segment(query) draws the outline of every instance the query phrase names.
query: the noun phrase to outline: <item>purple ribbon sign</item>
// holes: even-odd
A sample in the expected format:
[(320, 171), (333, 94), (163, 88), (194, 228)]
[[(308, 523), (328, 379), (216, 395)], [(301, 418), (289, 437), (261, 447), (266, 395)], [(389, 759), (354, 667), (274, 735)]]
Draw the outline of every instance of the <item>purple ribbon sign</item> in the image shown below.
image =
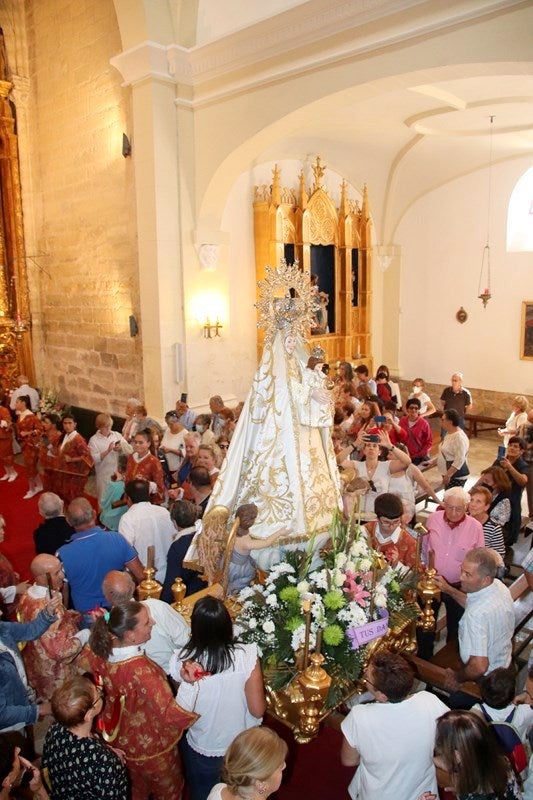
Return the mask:
[(373, 640), (386, 634), (388, 629), (389, 615), (387, 610), (383, 608), (380, 612), (381, 619), (373, 621), (359, 627), (355, 627), (347, 629), (346, 633), (351, 643), (352, 649), (355, 650)]

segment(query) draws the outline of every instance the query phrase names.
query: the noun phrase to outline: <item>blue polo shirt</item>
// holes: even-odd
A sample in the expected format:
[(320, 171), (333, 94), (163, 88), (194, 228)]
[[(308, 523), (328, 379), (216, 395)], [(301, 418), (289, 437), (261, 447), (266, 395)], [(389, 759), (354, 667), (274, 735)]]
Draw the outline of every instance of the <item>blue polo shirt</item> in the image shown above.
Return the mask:
[(105, 576), (110, 570), (123, 570), (126, 564), (134, 559), (139, 554), (118, 532), (104, 531), (98, 526), (72, 535), (71, 542), (60, 547), (56, 555), (62, 561), (66, 577), (70, 585), (72, 601), (75, 609), (81, 612), (86, 612), (98, 606), (109, 606), (102, 591), (102, 583)]

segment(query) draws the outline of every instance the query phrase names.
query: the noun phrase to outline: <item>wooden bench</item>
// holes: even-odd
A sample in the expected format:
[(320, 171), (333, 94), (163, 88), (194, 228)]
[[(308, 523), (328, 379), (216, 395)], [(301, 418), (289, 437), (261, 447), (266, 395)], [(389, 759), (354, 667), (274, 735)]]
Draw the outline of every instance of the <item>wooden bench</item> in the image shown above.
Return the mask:
[[(504, 427), (506, 420), (502, 418), (498, 418), (485, 415), (475, 414), (465, 414), (465, 420), (468, 424), (467, 431), (468, 438), (475, 438), (478, 436), (478, 432), (485, 432)], [(485, 427), (477, 427), (482, 425)]]
[[(526, 628), (533, 616), (533, 593), (529, 589), (526, 578), (523, 573), (508, 587), (514, 603), (515, 625), (512, 642), (513, 646), (512, 657), (513, 662), (517, 662), (523, 652), (533, 639), (533, 629)], [(458, 648), (458, 643), (454, 641), (448, 643), (435, 654), (429, 662), (413, 655), (406, 656), (413, 666), (417, 677), (422, 681), (444, 692), (448, 691), (444, 687), (447, 668), (458, 669), (461, 665)], [(481, 696), (476, 682), (468, 682), (461, 686), (462, 690), (477, 697)], [(437, 619), (436, 632), (440, 632), (445, 626), (445, 614)]]

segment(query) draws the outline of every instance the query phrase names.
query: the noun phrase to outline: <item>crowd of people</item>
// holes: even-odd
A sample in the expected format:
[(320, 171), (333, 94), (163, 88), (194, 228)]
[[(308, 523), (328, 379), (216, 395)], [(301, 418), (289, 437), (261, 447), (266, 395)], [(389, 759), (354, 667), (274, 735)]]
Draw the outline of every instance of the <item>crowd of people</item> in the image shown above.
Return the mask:
[[(288, 748), (262, 721), (267, 704), (256, 646), (238, 643), (225, 603), (208, 595), (195, 603), (190, 625), (171, 606), (173, 581), (181, 577), (189, 595), (204, 587), (198, 573), (183, 564), (228, 454), (243, 404), (229, 410), (219, 395), (210, 398), (210, 413), (195, 414), (182, 399), (166, 414), (163, 428), (136, 397), (127, 400), (123, 430), (114, 432), (110, 415), (97, 414), (95, 434), (86, 442), (76, 429), (74, 416), (39, 412), (39, 395), (22, 375), (8, 405), (0, 405), (0, 481), (16, 482), (15, 458), (20, 455), (29, 488), (20, 503), (36, 495), (43, 522), (34, 532), (35, 556), (31, 562), (32, 584), (21, 583), (9, 564), (0, 563), (0, 587), (5, 621), (0, 622), (0, 672), (4, 681), (0, 703), (0, 797), (18, 797), (19, 786), (27, 782), (36, 797), (57, 800), (98, 797), (139, 800), (180, 798), (185, 780), (191, 800), (228, 800), (267, 797), (279, 788)], [(473, 401), (458, 372), (440, 398), (442, 431), (436, 454), (429, 418), (438, 412), (419, 377), (404, 403), (384, 364), (372, 379), (367, 368), (342, 362), (329, 380), (332, 414), (331, 438), (340, 480), (344, 516), (360, 515), (369, 542), (392, 565), (416, 566), (415, 505), (421, 493), (440, 504), (427, 518), (422, 561), (434, 563), (446, 613), (448, 641), (458, 641), (459, 662), (448, 674), (449, 707), (427, 691), (413, 691), (414, 676), (406, 659), (383, 650), (372, 657), (363, 676), (374, 702), (355, 705), (343, 720), (342, 763), (357, 768), (348, 792), (354, 800), (436, 797), (438, 773), (459, 798), (520, 798), (519, 778), (499, 749), (491, 722), (506, 721), (510, 713), (523, 741), (532, 723), (533, 670), (522, 695), (514, 701), (515, 678), (510, 665), (514, 618), (512, 598), (501, 580), (506, 549), (516, 541), (522, 525), (522, 492), (527, 485), (531, 502), (533, 419), (525, 397), (517, 397), (501, 434), (503, 450), (467, 493), (469, 443), (463, 427)], [(239, 524), (228, 578), (232, 592), (255, 579), (254, 551), (271, 545), (288, 531), (279, 529), (259, 543), (249, 535), (258, 513), (257, 505), (245, 503), (237, 511)], [(42, 751), (48, 786), (35, 767), (30, 725), (53, 714), (53, 719)], [(162, 590), (161, 600), (135, 601), (135, 589), (150, 558)], [(310, 358), (309, 391), (323, 391), (322, 359)], [(419, 656), (432, 658), (434, 636), (418, 634)], [(469, 680), (482, 687), (483, 703), (464, 689)], [(84, 496), (88, 476), (94, 467), (95, 498)], [(434, 465), (440, 478), (433, 485), (427, 475)], [(526, 568), (533, 586), (533, 565)], [(27, 642), (21, 653), (16, 642)]]

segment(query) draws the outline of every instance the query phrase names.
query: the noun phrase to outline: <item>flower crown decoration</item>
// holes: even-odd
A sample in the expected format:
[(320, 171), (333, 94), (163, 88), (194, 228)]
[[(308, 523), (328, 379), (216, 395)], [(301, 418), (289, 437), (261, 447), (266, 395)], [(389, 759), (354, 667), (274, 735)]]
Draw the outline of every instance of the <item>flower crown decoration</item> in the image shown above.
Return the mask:
[(273, 269), (266, 265), (266, 278), (258, 283), (260, 298), (256, 305), (259, 317), (257, 325), (265, 330), (265, 343), (272, 343), (278, 331), (283, 330), (289, 335), (299, 336), (306, 339), (310, 329), (315, 323), (314, 316), (318, 303), (318, 291), (316, 287), (311, 285), (310, 273), (300, 268), (298, 261), (288, 265), (285, 259), (281, 259), (279, 267)]

